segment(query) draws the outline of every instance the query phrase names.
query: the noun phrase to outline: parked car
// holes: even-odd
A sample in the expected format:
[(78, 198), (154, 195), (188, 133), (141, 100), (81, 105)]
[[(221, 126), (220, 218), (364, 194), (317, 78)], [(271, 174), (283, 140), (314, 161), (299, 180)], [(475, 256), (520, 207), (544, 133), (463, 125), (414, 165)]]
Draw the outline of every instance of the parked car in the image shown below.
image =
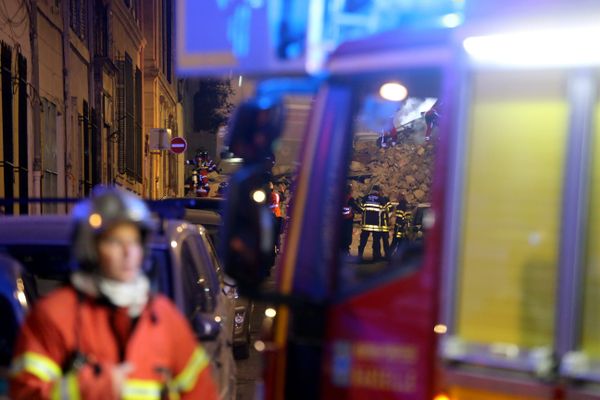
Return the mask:
[[(163, 219), (160, 230), (149, 238), (150, 260), (149, 275), (153, 288), (171, 298), (177, 306), (188, 318), (192, 326), (211, 358), (219, 387), (221, 399), (235, 399), (235, 364), (230, 347), (232, 342), (234, 313), (233, 298), (226, 295), (222, 285), (223, 277), (216, 255), (205, 228), (176, 219)], [(0, 253), (10, 257), (22, 265), (21, 277), (26, 301), (31, 304), (67, 280), (71, 269), (70, 261), (71, 217), (42, 215), (5, 217), (0, 218)]]
[[(183, 206), (183, 219), (194, 224), (199, 224), (205, 227), (212, 241), (217, 249), (220, 244), (220, 229), (222, 224), (221, 211), (224, 199), (216, 198), (204, 198), (190, 201), (187, 198), (183, 204), (179, 204)], [(251, 344), (250, 327), (251, 316), (254, 304), (248, 298), (238, 296), (236, 291), (235, 300), (235, 309), (233, 329), (233, 352), (235, 359), (245, 359), (249, 357), (250, 345)], [(175, 200), (168, 200), (167, 203), (172, 202)]]
[(12, 352), (20, 324), (23, 320), (27, 306), (23, 290), (23, 285), (20, 279), (21, 269), (19, 263), (7, 256), (0, 255), (0, 399), (8, 395), (8, 375)]

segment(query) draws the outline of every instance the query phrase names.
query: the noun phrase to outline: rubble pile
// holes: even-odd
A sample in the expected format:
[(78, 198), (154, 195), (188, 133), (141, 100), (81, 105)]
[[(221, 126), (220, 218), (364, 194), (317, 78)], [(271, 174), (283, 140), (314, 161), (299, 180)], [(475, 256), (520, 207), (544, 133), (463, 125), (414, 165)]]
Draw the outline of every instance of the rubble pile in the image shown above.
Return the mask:
[(349, 175), (352, 179), (354, 198), (367, 194), (373, 185), (379, 185), (383, 191), (392, 201), (396, 201), (399, 194), (403, 194), (410, 205), (430, 201), (430, 193), (434, 154), (434, 144), (430, 141), (408, 141), (385, 148), (379, 148), (375, 141), (362, 141), (355, 144)]

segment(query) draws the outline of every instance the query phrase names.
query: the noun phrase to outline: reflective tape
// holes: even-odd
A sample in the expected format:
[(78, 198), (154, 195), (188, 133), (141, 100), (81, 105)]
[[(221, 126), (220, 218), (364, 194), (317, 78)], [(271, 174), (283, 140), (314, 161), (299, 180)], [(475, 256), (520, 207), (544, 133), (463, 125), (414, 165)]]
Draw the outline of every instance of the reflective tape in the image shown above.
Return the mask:
[(203, 347), (197, 347), (186, 366), (174, 379), (175, 386), (179, 391), (184, 392), (191, 390), (195, 384), (199, 375), (209, 364), (209, 358)]
[(160, 400), (163, 385), (160, 381), (148, 380), (132, 379), (130, 380), (126, 380), (122, 392), (122, 400)]
[(64, 378), (57, 381), (53, 387), (51, 395), (51, 400), (80, 400), (81, 398), (76, 373), (68, 373)]
[(361, 229), (367, 231), (379, 231), (379, 229), (380, 227), (376, 225), (366, 225), (366, 224), (361, 226)]
[(32, 374), (45, 382), (49, 382), (57, 379), (62, 376), (61, 368), (51, 359), (38, 353), (32, 352), (27, 352), (22, 355), (13, 361), (10, 372), (12, 376), (17, 375), (23, 372), (27, 372)]

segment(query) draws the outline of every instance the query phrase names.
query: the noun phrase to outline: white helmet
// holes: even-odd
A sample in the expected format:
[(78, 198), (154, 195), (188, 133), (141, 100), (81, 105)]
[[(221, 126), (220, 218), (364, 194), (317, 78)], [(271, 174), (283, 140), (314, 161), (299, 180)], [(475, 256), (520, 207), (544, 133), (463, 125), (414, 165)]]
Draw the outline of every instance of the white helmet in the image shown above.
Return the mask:
[(97, 237), (115, 224), (123, 222), (129, 222), (139, 226), (144, 245), (148, 235), (155, 227), (150, 211), (142, 199), (131, 193), (117, 187), (97, 186), (93, 191), (90, 197), (77, 204), (74, 208), (72, 214), (74, 219), (73, 246), (73, 254), (81, 269), (96, 270), (98, 263), (98, 256), (96, 246)]

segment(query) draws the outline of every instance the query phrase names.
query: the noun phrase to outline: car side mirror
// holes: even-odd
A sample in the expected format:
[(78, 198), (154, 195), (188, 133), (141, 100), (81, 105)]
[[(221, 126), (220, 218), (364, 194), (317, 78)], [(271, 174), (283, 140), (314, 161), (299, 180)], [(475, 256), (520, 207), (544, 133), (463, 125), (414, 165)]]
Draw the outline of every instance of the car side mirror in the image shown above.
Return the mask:
[(195, 333), (200, 341), (213, 341), (217, 339), (221, 330), (221, 324), (211, 319), (209, 319), (197, 313), (193, 318), (192, 323)]

